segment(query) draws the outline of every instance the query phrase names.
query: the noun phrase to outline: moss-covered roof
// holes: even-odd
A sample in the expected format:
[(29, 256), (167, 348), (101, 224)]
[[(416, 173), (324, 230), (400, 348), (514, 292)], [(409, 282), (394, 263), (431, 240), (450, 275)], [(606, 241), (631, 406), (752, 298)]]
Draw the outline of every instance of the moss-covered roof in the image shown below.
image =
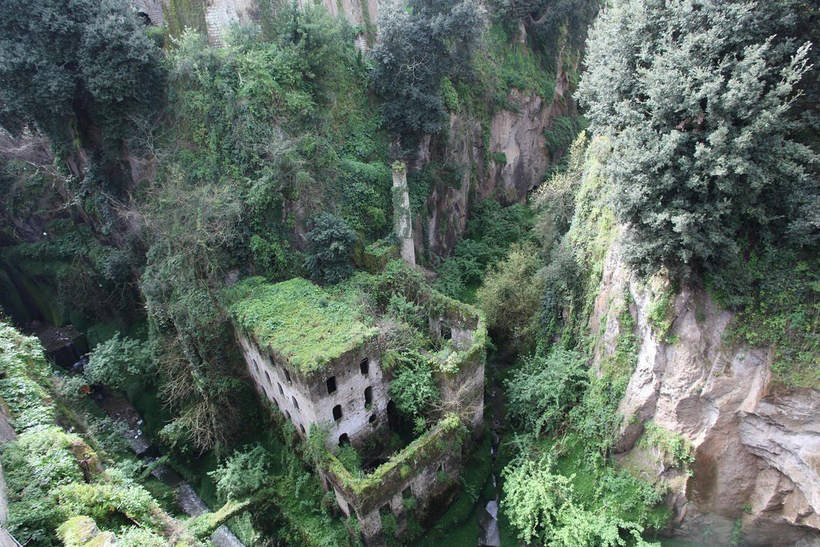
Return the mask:
[(275, 284), (267, 283), (263, 278), (253, 277), (242, 281), (228, 290), (229, 309), (235, 321), (244, 329), (254, 336), (258, 344), (288, 361), (290, 365), (307, 374), (317, 370), (327, 363), (366, 342), (377, 334), (377, 329), (365, 325), (360, 319), (360, 312), (350, 305), (332, 297), (319, 287), (304, 279), (296, 278)]

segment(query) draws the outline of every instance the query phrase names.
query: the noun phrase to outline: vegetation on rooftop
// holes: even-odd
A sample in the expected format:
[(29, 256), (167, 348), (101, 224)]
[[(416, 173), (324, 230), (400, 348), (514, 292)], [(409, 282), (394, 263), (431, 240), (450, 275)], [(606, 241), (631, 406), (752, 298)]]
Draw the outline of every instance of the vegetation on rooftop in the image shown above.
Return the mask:
[(362, 312), (336, 299), (309, 281), (297, 278), (274, 284), (267, 283), (263, 278), (255, 277), (241, 281), (226, 291), (230, 312), (238, 325), (253, 335), (259, 345), (275, 353), (305, 374), (314, 372), (332, 360), (355, 348), (361, 346), (377, 335), (377, 329), (362, 322)]

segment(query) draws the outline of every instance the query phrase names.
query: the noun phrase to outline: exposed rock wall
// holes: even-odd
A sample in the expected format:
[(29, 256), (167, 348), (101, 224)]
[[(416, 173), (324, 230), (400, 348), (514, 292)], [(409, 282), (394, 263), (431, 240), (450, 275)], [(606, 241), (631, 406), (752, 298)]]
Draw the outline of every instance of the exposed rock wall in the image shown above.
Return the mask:
[[(514, 108), (498, 111), (486, 122), (469, 115), (451, 114), (447, 130), (442, 161), (446, 165), (458, 167), (460, 178), (455, 185), (440, 185), (432, 189), (422, 213), (414, 220), (416, 251), (417, 256), (424, 256), (425, 250), (440, 255), (447, 255), (461, 238), (466, 226), (470, 205), (492, 197), (507, 205), (524, 201), (530, 190), (542, 182), (550, 166), (560, 159), (560, 154), (552, 157), (546, 145), (545, 135), (555, 118), (575, 114), (576, 108), (572, 98), (567, 74), (562, 69), (557, 75), (554, 95), (550, 102), (533, 93), (523, 93), (515, 89), (508, 95), (508, 102)], [(419, 169), (431, 159), (430, 140), (426, 139), (420, 147), (414, 168)]]
[[(626, 465), (638, 465), (670, 486), (669, 504), (674, 514), (671, 535), (709, 544), (727, 544), (734, 528), (739, 527), (746, 545), (820, 545), (820, 392), (811, 389), (791, 390), (774, 387), (771, 375), (772, 352), (768, 349), (725, 345), (722, 338), (733, 316), (716, 305), (702, 289), (684, 288), (674, 296), (673, 324), (663, 336), (648, 318), (653, 301), (664, 288), (657, 282), (639, 283), (621, 261), (618, 244), (611, 247), (605, 261), (602, 280), (589, 326), (591, 332), (603, 333), (595, 346), (595, 365), (614, 351), (620, 328), (612, 310), (623, 309), (625, 293), (631, 295), (630, 310), (636, 322), (636, 335), (640, 343), (637, 364), (619, 408), (624, 417), (616, 445), (617, 457)], [(691, 475), (636, 456), (644, 426), (648, 420), (691, 441), (695, 458)]]

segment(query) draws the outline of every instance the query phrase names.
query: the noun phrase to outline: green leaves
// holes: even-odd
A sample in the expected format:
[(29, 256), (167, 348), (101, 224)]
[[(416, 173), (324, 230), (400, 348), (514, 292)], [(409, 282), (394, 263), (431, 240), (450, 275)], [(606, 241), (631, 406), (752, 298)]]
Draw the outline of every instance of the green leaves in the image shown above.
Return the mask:
[(356, 235), (343, 220), (329, 213), (322, 213), (313, 221), (313, 229), (307, 234), (308, 246), (305, 262), (314, 280), (327, 284), (337, 283), (349, 277), (352, 273), (352, 264), (353, 246), (358, 239)]
[(628, 257), (642, 271), (649, 274), (664, 266), (677, 276), (722, 266), (737, 253), (739, 240), (748, 237), (770, 241), (786, 237), (804, 244), (818, 236), (817, 227), (803, 222), (807, 203), (816, 203), (819, 188), (812, 175), (818, 156), (792, 138), (796, 113), (789, 112), (801, 78), (807, 71), (807, 46), (799, 46), (792, 16), (782, 3), (708, 2), (693, 9), (690, 2), (645, 2), (622, 0), (603, 11), (591, 34), (579, 96), (596, 133), (612, 135), (613, 152), (605, 170), (616, 184), (615, 205), (619, 220), (628, 226)]
[(523, 429), (536, 435), (549, 433), (561, 427), (569, 410), (579, 401), (587, 387), (589, 380), (586, 360), (583, 354), (554, 347), (546, 356), (538, 354), (524, 359), (522, 366), (514, 371), (505, 384), (505, 389), (510, 415)]

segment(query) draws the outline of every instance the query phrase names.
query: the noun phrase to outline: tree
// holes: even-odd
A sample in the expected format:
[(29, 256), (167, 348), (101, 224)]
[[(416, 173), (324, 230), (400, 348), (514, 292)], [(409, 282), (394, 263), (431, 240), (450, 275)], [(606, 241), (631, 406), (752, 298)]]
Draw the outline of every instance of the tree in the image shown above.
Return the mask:
[(108, 340), (97, 345), (90, 354), (88, 363), (84, 369), (84, 375), (88, 382), (94, 384), (103, 384), (109, 387), (123, 389), (129, 380), (149, 373), (154, 370), (154, 366), (150, 346), (142, 341), (124, 337), (118, 333)]
[(349, 277), (352, 272), (352, 259), (353, 247), (358, 238), (343, 220), (329, 213), (321, 213), (314, 221), (312, 230), (307, 234), (308, 244), (306, 263), (313, 279), (322, 283), (336, 283)]
[(616, 186), (615, 211), (628, 230), (627, 257), (646, 274), (664, 266), (677, 275), (719, 266), (738, 252), (739, 239), (780, 244), (783, 239), (806, 246), (818, 241), (820, 222), (806, 222), (807, 211), (818, 209), (818, 182), (813, 175), (818, 156), (794, 138), (797, 118), (791, 108), (799, 81), (808, 70), (809, 43), (801, 45), (795, 37), (800, 1), (756, 3), (678, 0), (666, 1), (619, 0), (603, 11), (591, 33), (579, 95), (595, 132), (610, 135), (614, 150), (606, 170)]
[(107, 190), (119, 190), (131, 179), (123, 163), (122, 146), (132, 124), (133, 117), (145, 114), (161, 102), (164, 90), (160, 51), (146, 35), (133, 10), (122, 0), (44, 0), (31, 4), (15, 2), (5, 6), (0, 24), (0, 111), (8, 129), (17, 130), (32, 123), (48, 136), (74, 176), (83, 180), (87, 169), (92, 168), (92, 178), (105, 185)]
[(477, 293), (477, 300), (482, 310), (486, 313), (489, 327), (503, 339), (520, 351), (524, 351), (533, 343), (537, 324), (537, 314), (543, 289), (543, 277), (539, 275), (540, 262), (534, 247), (530, 245), (514, 245), (506, 258), (489, 271)]
[(554, 348), (546, 355), (537, 354), (524, 359), (523, 365), (515, 370), (505, 384), (510, 416), (527, 431), (539, 435), (553, 431), (562, 425), (569, 409), (580, 400), (588, 384), (588, 369), (586, 359), (578, 352)]
[(483, 28), (484, 11), (475, 0), (448, 0), (444, 1), (410, 0), (408, 7), (400, 0), (395, 0), (381, 8), (378, 39), (372, 53), (374, 64), (372, 79), (375, 90), (384, 100), (383, 113), (387, 125), (393, 132), (413, 138), (426, 134), (435, 134), (442, 129), (445, 112), (441, 95), (441, 88), (443, 76), (464, 73), (469, 65), (471, 51)]

